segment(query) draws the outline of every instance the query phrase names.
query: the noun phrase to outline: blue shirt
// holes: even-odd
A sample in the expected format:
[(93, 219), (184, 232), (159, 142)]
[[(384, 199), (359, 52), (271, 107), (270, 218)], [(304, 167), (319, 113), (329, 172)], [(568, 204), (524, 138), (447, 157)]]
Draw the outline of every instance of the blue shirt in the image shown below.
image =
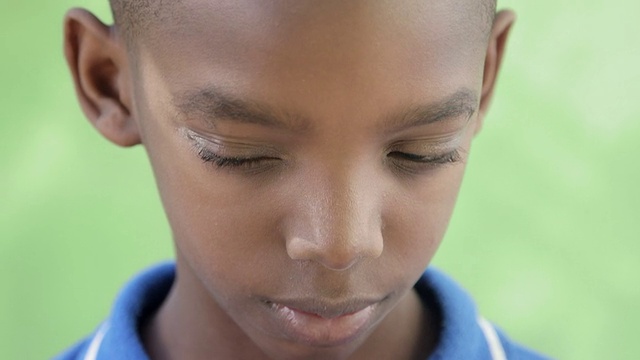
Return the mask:
[[(427, 360), (529, 360), (548, 359), (513, 342), (486, 320), (478, 315), (475, 305), (469, 295), (451, 279), (436, 269), (429, 267), (415, 286), (423, 302), (438, 314), (441, 322), (441, 331), (436, 349)], [(54, 359), (59, 360), (148, 360), (138, 331), (141, 321), (154, 312), (165, 299), (173, 282), (175, 274), (175, 264), (165, 263), (149, 269), (137, 276), (125, 286), (115, 303), (110, 316), (93, 334)]]

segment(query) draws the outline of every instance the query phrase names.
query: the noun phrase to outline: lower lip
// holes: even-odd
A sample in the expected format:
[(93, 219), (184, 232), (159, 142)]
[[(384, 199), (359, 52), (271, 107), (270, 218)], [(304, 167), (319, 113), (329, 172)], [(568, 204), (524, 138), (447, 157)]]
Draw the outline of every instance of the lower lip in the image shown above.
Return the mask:
[(343, 345), (356, 339), (366, 331), (371, 323), (376, 305), (371, 305), (357, 312), (346, 314), (332, 318), (324, 318), (316, 314), (306, 312), (290, 308), (286, 306), (272, 303), (270, 305), (276, 320), (276, 324), (287, 338), (296, 342), (318, 347), (329, 347)]

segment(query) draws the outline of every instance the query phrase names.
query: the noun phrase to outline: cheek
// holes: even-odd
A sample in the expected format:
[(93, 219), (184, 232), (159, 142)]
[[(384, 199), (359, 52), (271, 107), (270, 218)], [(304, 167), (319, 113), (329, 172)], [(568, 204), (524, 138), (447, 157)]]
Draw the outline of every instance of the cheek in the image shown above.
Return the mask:
[(249, 283), (261, 281), (255, 275), (257, 269), (266, 266), (265, 262), (274, 262), (262, 254), (277, 241), (277, 234), (265, 230), (273, 227), (273, 210), (277, 205), (277, 198), (267, 197), (260, 191), (247, 191), (249, 187), (238, 178), (216, 171), (212, 165), (203, 163), (187, 141), (179, 134), (177, 121), (180, 117), (172, 108), (169, 101), (155, 101), (151, 107), (149, 99), (169, 99), (169, 90), (162, 78), (154, 77), (152, 69), (146, 69), (141, 76), (140, 84), (147, 82), (148, 86), (135, 88), (139, 101), (136, 115), (140, 120), (143, 141), (153, 169), (161, 198), (171, 227), (178, 256), (185, 259), (205, 284), (226, 291), (251, 287)]
[(385, 251), (414, 270), (414, 274), (420, 274), (428, 265), (440, 244), (444, 236), (453, 211), (462, 178), (464, 171), (464, 164), (457, 164), (440, 169), (432, 175), (416, 179), (397, 187), (393, 195), (388, 197), (383, 216), (383, 231), (385, 239)]
[(278, 199), (272, 192), (256, 187), (249, 186), (240, 178), (214, 169), (212, 165), (202, 162), (183, 140), (176, 136), (156, 136), (160, 141), (146, 144), (153, 167), (164, 207), (172, 230), (176, 249), (195, 271), (204, 283), (217, 289), (231, 289), (230, 283), (237, 291), (254, 286), (253, 282), (264, 281), (256, 276), (260, 269), (272, 268), (274, 249), (282, 246), (277, 231), (277, 219)]

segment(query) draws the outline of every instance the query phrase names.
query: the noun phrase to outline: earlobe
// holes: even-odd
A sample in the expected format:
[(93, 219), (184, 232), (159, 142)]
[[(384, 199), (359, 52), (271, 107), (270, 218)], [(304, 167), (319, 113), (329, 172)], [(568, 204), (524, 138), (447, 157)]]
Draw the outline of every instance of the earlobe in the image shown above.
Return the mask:
[(515, 13), (509, 10), (504, 10), (497, 13), (493, 25), (490, 36), (485, 60), (483, 81), (479, 111), (479, 117), (476, 130), (476, 133), (480, 131), (485, 116), (491, 103), (493, 96), (497, 79), (504, 55), (507, 41), (510, 31), (515, 21)]
[(66, 59), (74, 80), (77, 96), (84, 113), (89, 120), (100, 133), (115, 144), (122, 146), (133, 146), (141, 142), (138, 126), (131, 114), (131, 103), (129, 72), (126, 55), (126, 51), (120, 43), (112, 36), (110, 28), (104, 24), (88, 11), (80, 9), (72, 9), (66, 15), (64, 21), (64, 48)]

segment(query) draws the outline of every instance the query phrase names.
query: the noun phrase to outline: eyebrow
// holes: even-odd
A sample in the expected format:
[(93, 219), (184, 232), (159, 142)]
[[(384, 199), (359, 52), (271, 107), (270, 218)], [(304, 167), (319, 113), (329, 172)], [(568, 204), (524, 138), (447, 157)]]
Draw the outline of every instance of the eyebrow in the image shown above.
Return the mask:
[(280, 129), (284, 129), (296, 131), (301, 131), (307, 128), (307, 123), (303, 121), (302, 117), (283, 111), (274, 109), (267, 105), (252, 101), (241, 99), (221, 91), (215, 88), (209, 88), (185, 93), (174, 97), (174, 103), (182, 114), (188, 116), (202, 116), (213, 128), (217, 120), (229, 120), (240, 123), (253, 124)]
[(478, 104), (478, 98), (474, 91), (467, 88), (463, 88), (440, 101), (434, 103), (423, 105), (419, 105), (410, 107), (399, 114), (394, 114), (387, 117), (387, 124), (396, 132), (404, 130), (409, 128), (422, 126), (446, 120), (465, 116), (469, 119), (476, 111)]
[[(217, 120), (228, 120), (240, 123), (251, 124), (297, 132), (308, 130), (311, 122), (305, 120), (304, 116), (275, 109), (265, 104), (238, 98), (214, 88), (207, 88), (188, 92), (175, 96), (173, 100), (179, 111), (184, 115), (201, 117), (214, 128)], [(477, 107), (477, 96), (471, 89), (463, 88), (442, 100), (428, 104), (410, 106), (402, 111), (385, 116), (383, 126), (394, 132), (402, 131), (408, 128), (417, 127), (461, 116), (471, 117), (475, 112)]]

